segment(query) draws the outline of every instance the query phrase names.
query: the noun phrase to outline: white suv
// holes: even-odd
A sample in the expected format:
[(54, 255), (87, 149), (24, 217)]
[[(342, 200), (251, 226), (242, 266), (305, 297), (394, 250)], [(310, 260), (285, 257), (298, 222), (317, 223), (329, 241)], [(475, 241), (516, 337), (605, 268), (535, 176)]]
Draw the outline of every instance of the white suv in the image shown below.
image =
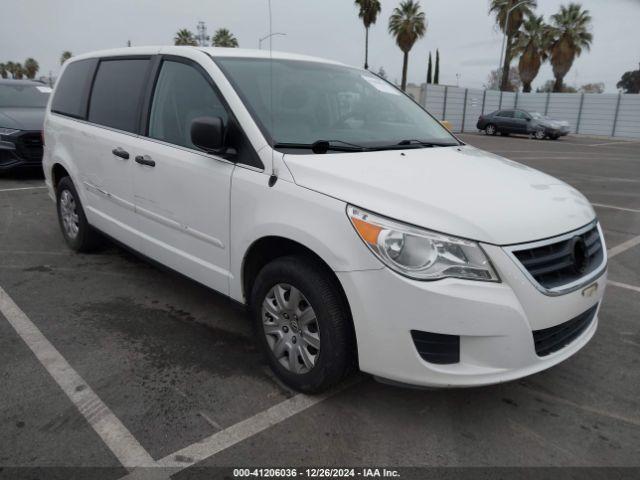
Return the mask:
[(51, 195), (56, 201), (62, 232), (71, 249), (84, 252), (95, 246), (98, 232), (249, 307), (257, 339), (275, 373), (292, 388), (313, 393), (335, 384), (356, 367), (386, 381), (423, 386), (471, 386), (507, 381), (548, 368), (577, 352), (593, 336), (606, 280), (606, 247), (590, 202), (572, 187), (543, 173), (463, 144), (409, 97), (372, 73), (333, 62), (295, 55), (242, 50), (187, 47), (147, 47), (98, 52), (76, 57), (65, 65), (46, 114), (44, 170)]

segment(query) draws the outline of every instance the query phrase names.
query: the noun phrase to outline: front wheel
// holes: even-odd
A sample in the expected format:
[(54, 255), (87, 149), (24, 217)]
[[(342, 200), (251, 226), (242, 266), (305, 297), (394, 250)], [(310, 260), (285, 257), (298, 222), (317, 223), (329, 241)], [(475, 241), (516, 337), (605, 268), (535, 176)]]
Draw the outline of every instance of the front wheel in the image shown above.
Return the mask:
[(540, 140), (544, 140), (546, 136), (546, 134), (544, 130), (536, 130), (534, 134), (535, 139)]
[(258, 342), (271, 368), (279, 379), (295, 390), (310, 393), (320, 392), (338, 383), (352, 370), (355, 350), (350, 312), (342, 296), (336, 281), (323, 265), (305, 256), (287, 256), (275, 260), (265, 266), (258, 275), (251, 293), (250, 308)]
[(56, 188), (56, 193), (58, 217), (61, 230), (64, 238), (69, 247), (78, 252), (87, 252), (95, 249), (100, 244), (100, 238), (98, 233), (88, 223), (78, 194), (70, 177), (65, 177), (61, 179)]
[(492, 136), (497, 134), (497, 130), (496, 126), (492, 124), (488, 124), (485, 129), (485, 134), (488, 135), (492, 135)]

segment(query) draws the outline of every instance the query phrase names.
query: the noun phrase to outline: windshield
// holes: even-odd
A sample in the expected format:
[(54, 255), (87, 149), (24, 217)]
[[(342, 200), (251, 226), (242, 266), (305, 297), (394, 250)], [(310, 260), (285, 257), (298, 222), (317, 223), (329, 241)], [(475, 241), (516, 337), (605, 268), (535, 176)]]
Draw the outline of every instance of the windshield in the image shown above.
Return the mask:
[[(219, 58), (215, 59), (230, 80), (260, 126), (275, 144), (292, 144), (307, 145), (321, 140), (372, 148), (397, 144), (404, 141), (454, 145), (460, 144), (443, 126), (403, 93), (385, 81), (370, 73), (349, 67), (305, 61), (274, 59), (272, 65), (270, 59), (240, 58)], [(271, 97), (270, 79), (273, 74), (273, 97)]]
[(542, 119), (548, 119), (550, 118), (538, 112), (530, 112), (530, 115), (535, 119), (541, 120)]
[(42, 108), (46, 107), (51, 90), (48, 86), (43, 85), (23, 84), (0, 84), (0, 108), (14, 108), (27, 107)]

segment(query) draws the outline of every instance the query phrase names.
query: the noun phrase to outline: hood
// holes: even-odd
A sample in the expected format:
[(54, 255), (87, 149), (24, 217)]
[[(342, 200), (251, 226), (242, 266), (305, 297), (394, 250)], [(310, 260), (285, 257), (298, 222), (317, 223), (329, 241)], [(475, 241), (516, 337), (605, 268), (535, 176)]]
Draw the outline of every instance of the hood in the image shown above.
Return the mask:
[(570, 126), (568, 121), (564, 121), (549, 119), (544, 119), (539, 121), (540, 124), (553, 128), (569, 127)]
[(559, 235), (585, 225), (595, 218), (595, 212), (586, 198), (566, 183), (523, 165), (469, 146), (372, 152), (313, 155), (285, 155), (284, 159), (297, 184), (385, 216), (436, 231), (492, 244), (503, 245), (527, 242)]
[(17, 129), (20, 130), (42, 130), (45, 116), (45, 108), (22, 108), (12, 107), (10, 108), (0, 108), (0, 127)]

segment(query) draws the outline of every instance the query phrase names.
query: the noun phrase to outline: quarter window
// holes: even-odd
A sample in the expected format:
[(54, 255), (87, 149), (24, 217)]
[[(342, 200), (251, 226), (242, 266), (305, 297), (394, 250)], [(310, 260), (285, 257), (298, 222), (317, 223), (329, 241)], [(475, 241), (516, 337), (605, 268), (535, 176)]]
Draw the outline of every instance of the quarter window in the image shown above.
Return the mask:
[(94, 123), (134, 133), (138, 131), (138, 116), (140, 100), (146, 83), (146, 76), (149, 64), (149, 59), (127, 59), (125, 60), (104, 60), (100, 62), (94, 83), (90, 101), (88, 120)]
[(95, 59), (89, 59), (72, 62), (66, 67), (62, 76), (58, 81), (51, 107), (53, 112), (77, 118), (85, 119), (86, 113), (86, 105), (87, 91), (95, 65)]
[(163, 61), (154, 94), (149, 122), (149, 137), (161, 140), (177, 145), (195, 149), (190, 137), (191, 122), (198, 117), (220, 117), (223, 121), (223, 125), (227, 125), (228, 116), (224, 106), (214, 90), (203, 74), (191, 66), (181, 62), (169, 61)]

